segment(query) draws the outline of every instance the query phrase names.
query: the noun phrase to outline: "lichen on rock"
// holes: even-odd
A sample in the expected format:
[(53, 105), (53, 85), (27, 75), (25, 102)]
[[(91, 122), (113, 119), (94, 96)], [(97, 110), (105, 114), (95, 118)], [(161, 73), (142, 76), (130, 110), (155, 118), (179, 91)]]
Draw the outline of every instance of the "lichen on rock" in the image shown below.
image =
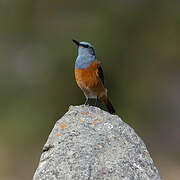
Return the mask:
[(159, 180), (161, 179), (157, 169), (154, 165), (149, 153), (145, 145), (141, 139), (130, 126), (121, 120), (121, 118), (116, 115), (112, 115), (96, 107), (80, 105), (82, 106), (70, 106), (69, 111), (60, 119), (56, 123), (43, 149), (43, 152), (40, 159), (39, 165), (32, 179), (37, 180), (104, 180), (102, 179), (111, 180)]

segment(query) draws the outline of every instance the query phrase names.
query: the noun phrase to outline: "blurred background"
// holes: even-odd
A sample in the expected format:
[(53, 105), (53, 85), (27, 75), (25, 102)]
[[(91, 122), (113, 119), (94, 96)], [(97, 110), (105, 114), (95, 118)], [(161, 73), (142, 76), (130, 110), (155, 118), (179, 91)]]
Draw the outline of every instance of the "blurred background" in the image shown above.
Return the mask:
[(147, 0), (102, 0), (96, 1), (66, 0), (0, 0), (0, 161), (0, 180), (31, 180), (37, 167), (43, 146), (56, 121), (68, 110), (69, 105), (78, 105), (84, 103), (85, 97), (75, 82), (73, 70), (78, 48), (72, 43), (72, 38), (81, 41), (88, 41), (95, 46), (97, 58), (102, 63), (109, 95), (118, 115), (134, 129), (144, 141), (163, 179), (176, 180), (180, 175), (180, 66), (177, 31), (180, 27), (179, 18), (180, 3), (176, 1), (161, 0), (157, 1)]

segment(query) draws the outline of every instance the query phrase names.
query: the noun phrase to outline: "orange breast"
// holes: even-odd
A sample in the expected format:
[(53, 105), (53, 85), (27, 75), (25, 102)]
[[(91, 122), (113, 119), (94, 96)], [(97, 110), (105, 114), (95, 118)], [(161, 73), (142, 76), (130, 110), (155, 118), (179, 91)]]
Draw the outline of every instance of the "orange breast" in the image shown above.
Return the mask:
[(96, 96), (102, 96), (100, 95), (105, 94), (106, 91), (100, 78), (98, 74), (98, 63), (97, 61), (93, 61), (91, 65), (88, 68), (84, 69), (75, 69), (75, 77), (78, 85), (85, 93), (88, 97), (89, 90), (90, 91), (96, 94)]

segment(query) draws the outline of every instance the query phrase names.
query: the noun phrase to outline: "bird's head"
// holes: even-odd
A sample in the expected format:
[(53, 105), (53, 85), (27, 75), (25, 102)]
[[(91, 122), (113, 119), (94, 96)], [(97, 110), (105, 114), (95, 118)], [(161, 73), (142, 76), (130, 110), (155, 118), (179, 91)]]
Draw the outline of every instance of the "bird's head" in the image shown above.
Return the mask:
[(84, 56), (88, 55), (95, 56), (95, 51), (93, 47), (90, 43), (86, 42), (79, 42), (75, 40), (71, 40), (78, 46), (78, 55), (80, 56)]

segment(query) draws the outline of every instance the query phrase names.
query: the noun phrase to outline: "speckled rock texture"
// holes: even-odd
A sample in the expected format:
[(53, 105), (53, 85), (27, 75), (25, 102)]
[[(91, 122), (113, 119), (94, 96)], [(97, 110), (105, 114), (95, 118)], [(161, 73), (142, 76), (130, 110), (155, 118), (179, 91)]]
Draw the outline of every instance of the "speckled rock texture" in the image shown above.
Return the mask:
[(34, 180), (161, 180), (160, 176), (147, 150), (145, 145), (132, 128), (124, 122), (116, 115), (112, 115), (96, 107), (81, 105), (83, 106), (70, 106), (69, 110), (61, 119), (57, 121), (43, 149), (43, 152), (40, 159), (39, 165), (33, 177)]

